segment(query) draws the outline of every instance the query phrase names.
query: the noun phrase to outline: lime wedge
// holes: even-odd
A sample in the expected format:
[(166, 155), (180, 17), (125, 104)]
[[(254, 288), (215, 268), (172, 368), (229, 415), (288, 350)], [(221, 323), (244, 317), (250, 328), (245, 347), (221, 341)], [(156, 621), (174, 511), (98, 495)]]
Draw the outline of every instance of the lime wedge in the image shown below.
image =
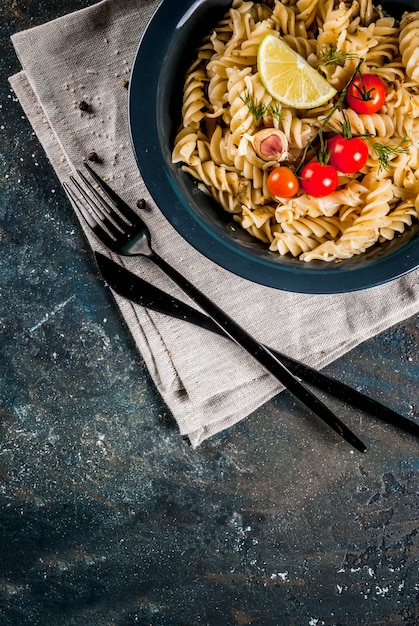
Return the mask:
[(258, 49), (258, 70), (260, 78), (265, 88), (272, 97), (287, 106), (300, 109), (308, 109), (317, 107), (329, 101), (337, 92), (303, 57), (293, 50), (281, 39), (269, 33), (262, 39)]

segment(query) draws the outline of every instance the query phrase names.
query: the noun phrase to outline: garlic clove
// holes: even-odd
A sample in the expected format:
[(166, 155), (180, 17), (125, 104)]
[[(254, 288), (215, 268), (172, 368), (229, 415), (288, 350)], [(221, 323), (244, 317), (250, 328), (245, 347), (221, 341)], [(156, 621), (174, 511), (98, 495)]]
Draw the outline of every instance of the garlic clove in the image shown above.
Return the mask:
[(253, 147), (259, 157), (266, 161), (280, 161), (287, 157), (288, 153), (288, 140), (285, 134), (281, 131), (274, 128), (265, 128), (255, 133), (251, 138)]

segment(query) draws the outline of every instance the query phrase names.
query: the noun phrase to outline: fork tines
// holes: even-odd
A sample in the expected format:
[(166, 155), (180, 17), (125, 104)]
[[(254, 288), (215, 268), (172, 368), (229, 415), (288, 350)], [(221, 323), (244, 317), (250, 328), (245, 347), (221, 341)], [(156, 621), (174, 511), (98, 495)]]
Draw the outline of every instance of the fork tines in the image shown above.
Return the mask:
[[(89, 164), (85, 162), (84, 165), (92, 177), (112, 202), (113, 204), (128, 223), (133, 225), (138, 224), (138, 220), (136, 214), (122, 198), (116, 194), (112, 188), (91, 168)], [(101, 197), (83, 174), (78, 169), (77, 172), (87, 186), (108, 212), (113, 212), (109, 204)]]
[(106, 245), (111, 249), (123, 236), (128, 236), (140, 226), (141, 220), (129, 206), (121, 199), (113, 191), (94, 171), (86, 162), (84, 165), (98, 184), (114, 205), (113, 207), (97, 190), (81, 171), (77, 169), (76, 171), (83, 184), (82, 186), (75, 176), (71, 175), (70, 179), (80, 196), (80, 198), (67, 183), (63, 183), (64, 190), (72, 203), (78, 210), (88, 225), (102, 241)]

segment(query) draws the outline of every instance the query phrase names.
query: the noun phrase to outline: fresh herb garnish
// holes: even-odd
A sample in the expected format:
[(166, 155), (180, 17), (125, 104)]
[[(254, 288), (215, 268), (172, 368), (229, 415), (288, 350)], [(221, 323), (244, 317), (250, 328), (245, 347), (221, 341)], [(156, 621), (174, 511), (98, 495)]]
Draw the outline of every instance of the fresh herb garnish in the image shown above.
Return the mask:
[(280, 121), (282, 118), (281, 106), (278, 102), (266, 104), (261, 102), (257, 103), (254, 97), (246, 90), (240, 97), (245, 104), (248, 108), (253, 117), (257, 126), (261, 122), (262, 118), (266, 115), (270, 115)]
[(327, 65), (337, 65), (342, 67), (348, 59), (354, 58), (354, 54), (344, 52), (339, 50), (330, 44), (324, 51), (322, 56), (320, 60), (320, 65), (326, 66)]
[(269, 108), (269, 112), (272, 116), (274, 118), (278, 120), (276, 121), (281, 121), (283, 117), (282, 113), (281, 106), (278, 102), (273, 105), (271, 104)]
[(262, 119), (266, 114), (270, 108), (270, 104), (262, 103), (257, 103), (253, 96), (246, 90), (240, 97), (241, 99), (248, 108), (253, 117), (256, 124), (258, 125)]
[(372, 143), (372, 147), (378, 158), (379, 164), (379, 171), (389, 168), (388, 167), (391, 159), (399, 154), (406, 153), (408, 146), (406, 138), (403, 138), (398, 145), (385, 144), (376, 142)]

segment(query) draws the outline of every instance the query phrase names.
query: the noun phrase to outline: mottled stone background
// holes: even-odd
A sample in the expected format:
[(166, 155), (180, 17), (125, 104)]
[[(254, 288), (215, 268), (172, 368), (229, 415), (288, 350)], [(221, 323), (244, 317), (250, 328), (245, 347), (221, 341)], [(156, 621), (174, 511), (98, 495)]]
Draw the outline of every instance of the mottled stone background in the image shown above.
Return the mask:
[[(194, 452), (179, 435), (146, 370), (108, 292), (101, 281), (73, 213), (6, 79), (20, 68), (9, 39), (12, 33), (93, 3), (86, 0), (3, 0), (1, 17), (0, 206), (0, 626), (106, 626), (139, 624), (156, 626), (241, 625), (292, 626), (415, 625), (419, 624), (418, 591), (418, 441), (357, 411), (330, 403), (368, 444), (368, 454), (357, 454), (284, 393), (234, 428), (207, 441)], [(418, 318), (412, 318), (367, 342), (327, 370), (408, 415), (419, 420)]]

